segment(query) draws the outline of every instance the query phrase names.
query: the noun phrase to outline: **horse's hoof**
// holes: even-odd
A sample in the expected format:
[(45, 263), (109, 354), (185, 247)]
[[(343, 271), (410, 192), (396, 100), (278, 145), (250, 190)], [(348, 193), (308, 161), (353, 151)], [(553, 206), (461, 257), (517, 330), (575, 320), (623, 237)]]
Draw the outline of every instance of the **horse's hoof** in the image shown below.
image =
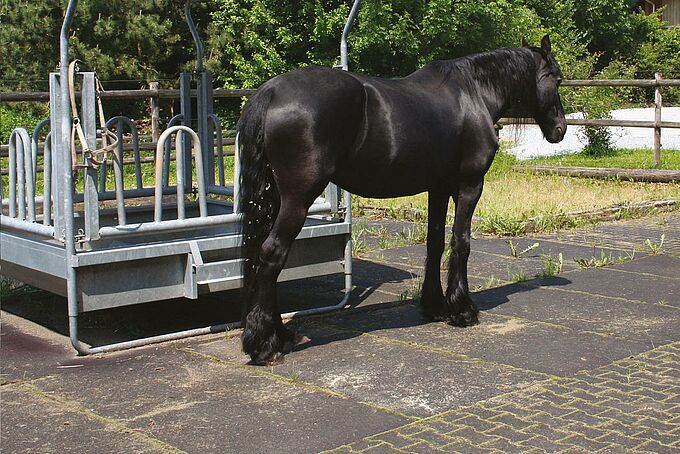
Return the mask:
[(458, 314), (456, 314), (447, 319), (447, 323), (453, 326), (463, 327), (467, 327), (476, 325), (479, 323), (478, 316), (478, 310), (476, 309), (470, 308)]
[(251, 361), (247, 364), (257, 366), (273, 366), (281, 364), (284, 362), (285, 357), (284, 353), (276, 352), (265, 358), (259, 357), (251, 357)]

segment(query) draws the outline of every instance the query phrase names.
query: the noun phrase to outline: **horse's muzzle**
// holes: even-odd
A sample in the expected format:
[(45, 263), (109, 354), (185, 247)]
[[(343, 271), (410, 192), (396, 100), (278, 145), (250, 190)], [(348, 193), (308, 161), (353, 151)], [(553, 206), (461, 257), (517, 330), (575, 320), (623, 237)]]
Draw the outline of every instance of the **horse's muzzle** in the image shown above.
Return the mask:
[(562, 125), (558, 125), (552, 130), (550, 134), (545, 134), (546, 140), (551, 143), (558, 143), (562, 141), (566, 133), (567, 126), (566, 122)]

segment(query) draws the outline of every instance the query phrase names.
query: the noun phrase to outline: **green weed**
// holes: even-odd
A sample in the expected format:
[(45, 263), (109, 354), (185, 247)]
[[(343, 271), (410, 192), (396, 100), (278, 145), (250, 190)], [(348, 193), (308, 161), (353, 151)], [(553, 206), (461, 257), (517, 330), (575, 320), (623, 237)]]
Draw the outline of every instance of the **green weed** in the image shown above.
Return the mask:
[(505, 241), (507, 245), (510, 250), (511, 257), (518, 258), (527, 253), (537, 248), (541, 245), (537, 242), (536, 242), (522, 250), (518, 251), (516, 246), (511, 239)]
[(655, 255), (654, 256), (662, 254), (663, 252), (662, 250), (665, 239), (665, 234), (662, 234), (659, 243), (654, 242), (649, 239), (645, 240), (644, 244), (650, 251), (651, 255)]
[(559, 253), (556, 258), (551, 254), (544, 256), (544, 266), (543, 271), (538, 275), (545, 278), (555, 276), (561, 273), (563, 268), (563, 254)]

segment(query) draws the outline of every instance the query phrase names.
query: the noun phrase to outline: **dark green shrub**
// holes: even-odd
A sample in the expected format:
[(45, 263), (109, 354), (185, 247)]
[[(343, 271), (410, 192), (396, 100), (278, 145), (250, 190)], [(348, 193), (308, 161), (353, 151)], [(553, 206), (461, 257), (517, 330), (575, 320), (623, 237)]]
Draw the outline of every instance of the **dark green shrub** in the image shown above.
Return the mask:
[(18, 103), (14, 104), (8, 104), (0, 105), (0, 143), (7, 144), (12, 131), (16, 128), (21, 127), (25, 128), (31, 135), (34, 128), (39, 122), (48, 117), (49, 113), (46, 105), (31, 103)]

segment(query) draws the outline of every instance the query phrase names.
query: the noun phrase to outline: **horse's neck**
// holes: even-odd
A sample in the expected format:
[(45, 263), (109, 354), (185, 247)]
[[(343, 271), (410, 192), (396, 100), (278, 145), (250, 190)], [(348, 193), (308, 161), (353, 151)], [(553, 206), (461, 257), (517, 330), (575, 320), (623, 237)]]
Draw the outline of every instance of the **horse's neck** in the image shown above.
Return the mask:
[(468, 82), (468, 89), (481, 97), (489, 114), (494, 122), (498, 121), (508, 110), (519, 102), (526, 102), (529, 97), (534, 96), (535, 74), (535, 68), (532, 67), (533, 59), (527, 57), (528, 50), (522, 49), (509, 49), (470, 57), (468, 71), (460, 70)]

